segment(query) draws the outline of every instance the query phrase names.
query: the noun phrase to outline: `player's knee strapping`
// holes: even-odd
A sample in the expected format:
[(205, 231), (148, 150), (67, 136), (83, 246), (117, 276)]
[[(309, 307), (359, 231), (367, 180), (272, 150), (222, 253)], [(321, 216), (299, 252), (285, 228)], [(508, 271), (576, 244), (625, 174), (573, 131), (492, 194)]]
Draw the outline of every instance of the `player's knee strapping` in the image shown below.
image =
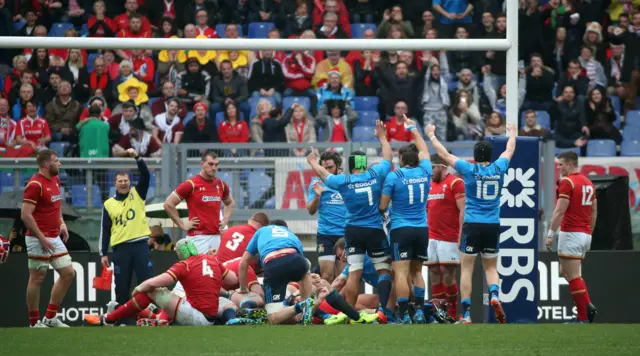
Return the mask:
[(371, 260), (373, 264), (376, 271), (385, 270), (391, 270), (391, 266), (389, 262), (388, 261), (388, 257), (384, 256), (382, 257), (375, 257), (371, 258)]
[(250, 297), (246, 297), (240, 304), (240, 308), (252, 309), (257, 308), (258, 305), (256, 301), (248, 299)]
[(363, 270), (364, 266), (365, 255), (363, 254), (359, 254), (355, 255), (351, 255), (347, 257), (347, 261), (349, 265), (349, 272), (354, 272), (358, 271)]

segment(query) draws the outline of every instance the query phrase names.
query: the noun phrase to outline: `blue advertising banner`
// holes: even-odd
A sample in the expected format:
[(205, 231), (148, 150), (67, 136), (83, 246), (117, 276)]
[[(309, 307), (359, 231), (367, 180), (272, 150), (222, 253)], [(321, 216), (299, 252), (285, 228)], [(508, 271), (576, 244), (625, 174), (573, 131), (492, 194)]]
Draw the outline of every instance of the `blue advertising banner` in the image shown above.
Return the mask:
[[(537, 302), (539, 293), (538, 260), (538, 206), (540, 159), (540, 138), (523, 137), (517, 139), (516, 150), (504, 178), (501, 201), (501, 224), (500, 247), (498, 262), (498, 271), (500, 275), (500, 297), (509, 323), (536, 323), (538, 314)], [(493, 147), (493, 160), (497, 159), (505, 150), (507, 137), (493, 137), (489, 139)], [(486, 307), (489, 322), (496, 323), (495, 316), (491, 308)], [(488, 307), (488, 294), (485, 294), (484, 303)]]

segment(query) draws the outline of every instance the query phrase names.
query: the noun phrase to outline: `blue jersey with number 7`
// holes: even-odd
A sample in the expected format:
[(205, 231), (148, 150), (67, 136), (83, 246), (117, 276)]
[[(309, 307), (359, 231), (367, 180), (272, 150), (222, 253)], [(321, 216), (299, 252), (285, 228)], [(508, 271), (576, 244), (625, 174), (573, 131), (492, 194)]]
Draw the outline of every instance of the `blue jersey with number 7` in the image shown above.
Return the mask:
[(326, 178), (325, 183), (329, 188), (336, 190), (340, 193), (345, 203), (349, 216), (347, 220), (347, 226), (364, 227), (382, 229), (382, 215), (379, 211), (378, 207), (384, 181), (387, 175), (392, 169), (392, 162), (383, 159), (381, 162), (374, 165), (363, 173), (347, 175), (343, 174), (335, 175), (330, 175)]
[(470, 163), (463, 160), (457, 160), (455, 166), (456, 171), (462, 176), (465, 184), (466, 198), (464, 222), (471, 223), (500, 224), (500, 211), (503, 181), (504, 176), (509, 166), (509, 161), (505, 158), (500, 158), (486, 166)]

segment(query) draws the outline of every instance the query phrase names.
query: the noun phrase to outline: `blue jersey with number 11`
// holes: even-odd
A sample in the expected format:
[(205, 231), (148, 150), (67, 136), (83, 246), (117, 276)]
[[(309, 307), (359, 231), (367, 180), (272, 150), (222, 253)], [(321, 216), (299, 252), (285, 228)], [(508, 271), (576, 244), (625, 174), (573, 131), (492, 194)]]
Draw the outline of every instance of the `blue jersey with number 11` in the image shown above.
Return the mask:
[(430, 181), (432, 173), (432, 169), (431, 160), (424, 159), (419, 161), (419, 166), (414, 168), (400, 168), (387, 176), (384, 184), (383, 193), (387, 196), (391, 197), (392, 204), (390, 208), (390, 231), (403, 227), (427, 227), (427, 215), (426, 211), (427, 197), (430, 187)]
[(343, 174), (337, 175), (329, 175), (326, 179), (325, 183), (330, 188), (339, 191), (346, 205), (349, 215), (347, 222), (347, 226), (364, 227), (382, 229), (382, 216), (378, 209), (380, 197), (384, 181), (387, 175), (392, 170), (392, 162), (383, 160), (363, 173), (347, 175)]
[(509, 161), (505, 158), (500, 158), (487, 166), (477, 164), (473, 164), (463, 160), (457, 160), (455, 166), (456, 171), (462, 176), (465, 184), (466, 198), (464, 222), (471, 223), (500, 224), (500, 206), (504, 174), (505, 174), (509, 166)]

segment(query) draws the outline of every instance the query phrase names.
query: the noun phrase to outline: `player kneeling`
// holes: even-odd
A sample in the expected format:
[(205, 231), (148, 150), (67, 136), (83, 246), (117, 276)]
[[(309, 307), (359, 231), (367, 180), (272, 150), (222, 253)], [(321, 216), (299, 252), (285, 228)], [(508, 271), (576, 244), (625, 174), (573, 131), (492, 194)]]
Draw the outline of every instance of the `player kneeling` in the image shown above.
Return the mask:
[[(85, 320), (92, 325), (112, 326), (118, 319), (132, 317), (149, 306), (152, 302), (164, 311), (169, 319), (181, 325), (196, 326), (205, 326), (223, 324), (225, 320), (236, 318), (236, 308), (229, 307), (234, 303), (224, 298), (219, 298), (220, 290), (223, 284), (237, 284), (237, 277), (234, 272), (229, 272), (215, 257), (207, 254), (199, 255), (194, 244), (190, 241), (184, 239), (177, 242), (175, 249), (180, 261), (175, 264), (163, 274), (147, 280), (135, 288), (129, 301), (117, 308), (114, 312), (101, 315), (89, 314), (85, 315)], [(166, 287), (176, 282), (180, 282), (183, 286), (186, 294), (186, 299), (170, 292)], [(167, 325), (168, 321), (162, 321), (157, 325)]]

